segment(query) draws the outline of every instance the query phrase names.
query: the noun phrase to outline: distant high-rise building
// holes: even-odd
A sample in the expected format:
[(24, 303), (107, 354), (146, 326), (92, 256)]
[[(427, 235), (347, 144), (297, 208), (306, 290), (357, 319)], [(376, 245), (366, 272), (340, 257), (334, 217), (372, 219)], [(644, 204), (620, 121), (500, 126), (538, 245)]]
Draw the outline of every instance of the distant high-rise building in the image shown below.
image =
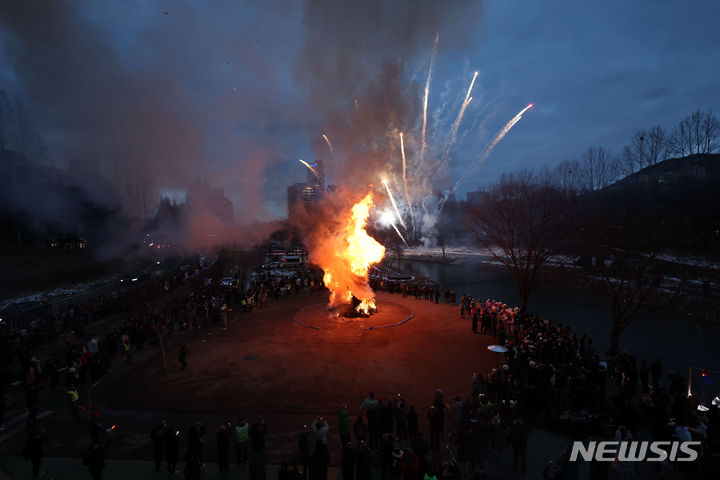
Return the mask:
[(325, 186), (324, 169), (322, 161), (318, 160), (314, 164), (310, 164), (313, 170), (307, 169), (306, 183), (299, 183), (288, 186), (287, 192), (288, 212), (288, 219), (291, 221), (296, 218), (299, 213), (303, 211), (312, 211), (322, 199), (326, 192), (334, 192), (336, 186), (332, 185)]
[(300, 210), (311, 210), (315, 205), (321, 201), (323, 192), (319, 187), (319, 185), (312, 185), (304, 183), (299, 183), (288, 187), (288, 218), (291, 219), (297, 216)]
[(312, 170), (307, 168), (306, 177), (306, 183), (311, 186), (315, 187), (321, 191), (325, 189), (324, 178), (324, 168), (323, 164), (321, 160), (317, 160), (314, 164), (310, 164)]

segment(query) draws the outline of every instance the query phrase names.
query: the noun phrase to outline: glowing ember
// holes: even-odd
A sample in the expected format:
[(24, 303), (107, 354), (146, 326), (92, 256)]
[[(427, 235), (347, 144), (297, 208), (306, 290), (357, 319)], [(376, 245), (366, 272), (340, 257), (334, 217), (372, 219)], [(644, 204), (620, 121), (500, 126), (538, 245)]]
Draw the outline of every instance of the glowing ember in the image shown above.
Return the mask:
[(335, 308), (344, 304), (351, 304), (354, 297), (359, 303), (356, 308), (359, 313), (367, 315), (376, 308), (373, 292), (368, 283), (368, 270), (370, 266), (380, 261), (384, 256), (385, 248), (373, 238), (367, 234), (365, 227), (373, 204), (372, 191), (361, 200), (353, 206), (350, 214), (333, 244), (327, 246), (333, 249), (325, 254), (329, 254), (324, 262), (319, 262), (325, 273), (323, 280), (325, 285), (330, 291), (330, 297), (329, 308)]
[(322, 136), (328, 146), (329, 150), (332, 155), (334, 155), (334, 150), (331, 142), (327, 135), (323, 134)]

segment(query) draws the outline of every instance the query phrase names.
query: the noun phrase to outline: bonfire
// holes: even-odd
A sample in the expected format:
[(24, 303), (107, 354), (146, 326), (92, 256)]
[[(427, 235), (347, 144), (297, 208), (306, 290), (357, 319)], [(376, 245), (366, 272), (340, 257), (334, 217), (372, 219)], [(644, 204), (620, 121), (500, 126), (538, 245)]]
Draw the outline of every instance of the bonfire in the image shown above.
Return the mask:
[(322, 258), (318, 262), (324, 273), (323, 283), (330, 290), (329, 309), (338, 312), (343, 308), (348, 308), (349, 312), (343, 312), (346, 316), (369, 315), (377, 310), (374, 293), (369, 285), (368, 269), (383, 259), (386, 249), (366, 232), (365, 228), (373, 203), (372, 191), (352, 206), (336, 235), (325, 239)]

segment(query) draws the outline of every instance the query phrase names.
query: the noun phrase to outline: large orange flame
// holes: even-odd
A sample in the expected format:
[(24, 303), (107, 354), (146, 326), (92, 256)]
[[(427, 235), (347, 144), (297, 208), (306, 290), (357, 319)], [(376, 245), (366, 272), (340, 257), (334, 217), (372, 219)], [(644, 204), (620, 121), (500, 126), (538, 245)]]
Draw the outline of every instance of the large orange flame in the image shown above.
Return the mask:
[(380, 261), (384, 256), (385, 248), (373, 238), (367, 234), (365, 227), (373, 204), (372, 191), (352, 207), (350, 214), (337, 236), (326, 243), (325, 247), (333, 250), (324, 252), (323, 261), (319, 262), (324, 271), (324, 284), (330, 291), (330, 308), (351, 303), (354, 295), (361, 303), (356, 309), (360, 312), (366, 314), (376, 308), (374, 294), (368, 283), (368, 270), (371, 265)]

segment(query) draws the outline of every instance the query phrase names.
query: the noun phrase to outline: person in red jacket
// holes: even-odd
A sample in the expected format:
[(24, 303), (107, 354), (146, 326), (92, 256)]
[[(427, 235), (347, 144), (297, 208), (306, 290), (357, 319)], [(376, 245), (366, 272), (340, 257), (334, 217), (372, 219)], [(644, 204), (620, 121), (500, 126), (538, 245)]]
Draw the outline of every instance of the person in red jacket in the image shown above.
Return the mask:
[(418, 480), (419, 470), (420, 465), (419, 460), (417, 456), (412, 450), (409, 448), (404, 451), (400, 461), (403, 476), (403, 480)]

